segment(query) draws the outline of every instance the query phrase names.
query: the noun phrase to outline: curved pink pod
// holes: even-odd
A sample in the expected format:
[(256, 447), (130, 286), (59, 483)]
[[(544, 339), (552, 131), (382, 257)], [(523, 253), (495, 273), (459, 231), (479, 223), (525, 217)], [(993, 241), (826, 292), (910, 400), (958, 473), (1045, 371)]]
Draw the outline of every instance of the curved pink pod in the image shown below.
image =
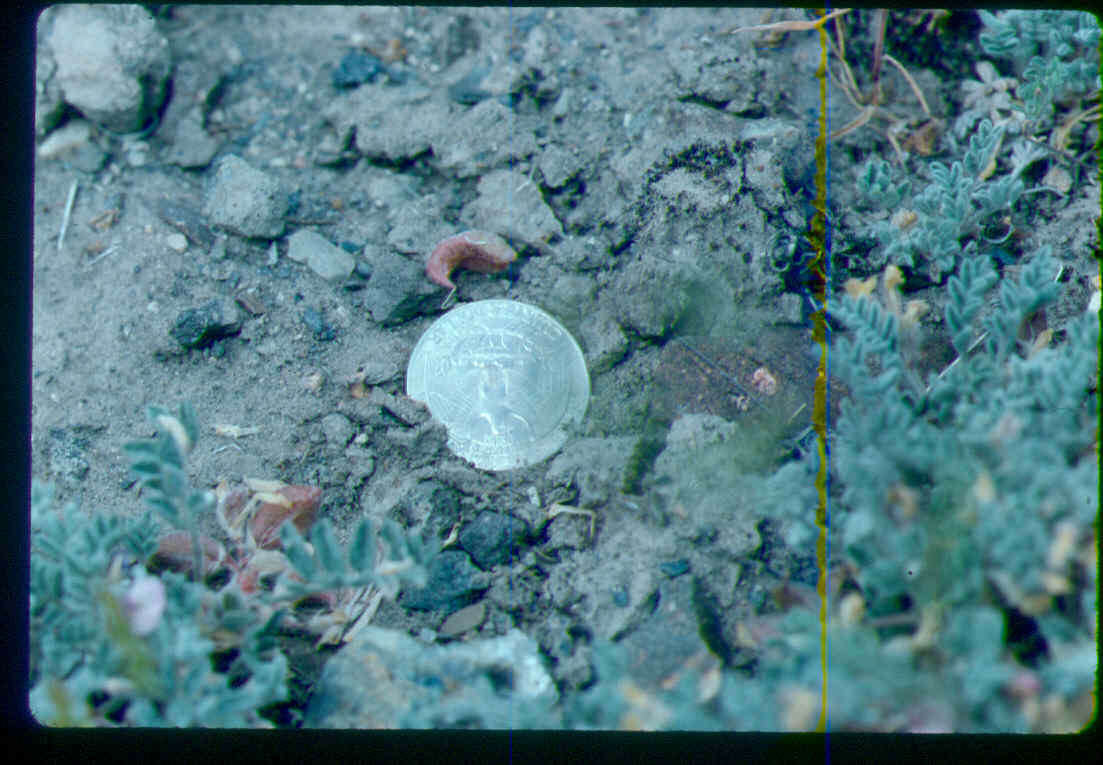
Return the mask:
[(436, 284), (454, 290), (455, 286), (450, 277), (451, 272), (458, 267), (484, 273), (493, 273), (504, 270), (518, 255), (504, 239), (494, 234), (482, 231), (467, 231), (447, 238), (438, 243), (430, 255), (426, 267), (426, 274)]

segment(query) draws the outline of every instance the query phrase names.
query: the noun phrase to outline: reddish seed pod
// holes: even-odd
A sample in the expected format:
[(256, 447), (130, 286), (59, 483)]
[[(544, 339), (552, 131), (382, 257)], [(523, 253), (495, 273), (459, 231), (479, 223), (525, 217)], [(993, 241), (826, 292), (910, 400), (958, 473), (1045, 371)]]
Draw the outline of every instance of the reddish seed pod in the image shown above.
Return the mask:
[[(148, 560), (148, 569), (158, 573), (165, 570), (183, 573), (190, 573), (193, 567), (193, 547), (190, 533), (186, 531), (173, 531), (162, 535), (158, 541), (158, 548)], [(200, 547), (203, 553), (201, 565), (204, 567), (203, 576), (214, 572), (225, 557), (226, 551), (220, 543), (210, 537), (200, 534)]]
[(457, 288), (450, 278), (451, 273), (457, 266), (482, 273), (491, 273), (500, 272), (516, 259), (517, 254), (504, 239), (494, 234), (482, 231), (467, 231), (447, 238), (438, 243), (429, 257), (426, 267), (426, 274), (436, 284), (453, 290)]
[(315, 521), (321, 502), (322, 492), (319, 487), (287, 485), (282, 487), (278, 493), (288, 500), (288, 506), (266, 501), (256, 509), (251, 521), (251, 529), (254, 539), (259, 547), (266, 550), (278, 550), (283, 547), (278, 532), (284, 521), (290, 519), (301, 534), (307, 534)]

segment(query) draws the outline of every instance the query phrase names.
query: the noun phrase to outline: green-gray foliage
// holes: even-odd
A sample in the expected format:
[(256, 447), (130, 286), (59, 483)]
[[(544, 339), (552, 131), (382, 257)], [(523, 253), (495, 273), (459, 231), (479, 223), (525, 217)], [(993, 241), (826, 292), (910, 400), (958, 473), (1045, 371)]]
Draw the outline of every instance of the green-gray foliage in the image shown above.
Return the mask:
[[(287, 697), (288, 662), (275, 640), (289, 603), (307, 594), (375, 584), (389, 598), (406, 582), (424, 584), (430, 553), (419, 538), (390, 523), (379, 534), (386, 554), (376, 555), (377, 536), (367, 520), (358, 525), (347, 555), (336, 543), (327, 520), (314, 524), (308, 549), (292, 523), (285, 523), (280, 532), (298, 579), (282, 573), (272, 592), (244, 592), (236, 579), (216, 591), (182, 574), (168, 572), (152, 577), (143, 566), (157, 548), (161, 530), (155, 512), (173, 527), (191, 532), (195, 557), (191, 571), (199, 571), (198, 518), (213, 508), (213, 497), (188, 485), (183, 461), (199, 436), (198, 420), (187, 403), (174, 414), (159, 407), (149, 407), (148, 417), (158, 427), (156, 436), (124, 445), (142, 485), (147, 511), (139, 517), (83, 515), (71, 504), (62, 510), (54, 507), (51, 488), (35, 485), (32, 492), (31, 625), (30, 705), (37, 719), (46, 725), (207, 726), (230, 727), (269, 725), (260, 712)], [(216, 672), (214, 658), (231, 650), (237, 656), (229, 666)]]
[[(867, 263), (872, 271), (889, 262), (925, 270), (936, 281), (985, 249), (985, 245), (1006, 241), (1021, 224), (1013, 215), (1011, 226), (997, 219), (1015, 211), (1016, 202), (1036, 190), (1027, 190), (1022, 176), (1027, 166), (1047, 155), (1029, 136), (1045, 136), (1054, 126), (1057, 106), (1076, 106), (1071, 100), (1085, 98), (1100, 88), (1097, 49), (1100, 33), (1097, 20), (1087, 12), (1010, 10), (995, 14), (978, 11), (986, 29), (980, 36), (982, 50), (990, 56), (1011, 61), (1011, 75), (1018, 78), (1017, 100), (1000, 111), (984, 99), (961, 112), (945, 138), (951, 149), (964, 157), (951, 163), (931, 162), (929, 169), (931, 182), (911, 197), (907, 181), (897, 178), (886, 162), (875, 157), (868, 161), (858, 179), (858, 188), (867, 201), (884, 210), (912, 210), (916, 216), (914, 223), (881, 221), (868, 229), (880, 244)], [(1010, 162), (1010, 172), (997, 174), (997, 160)]]
[[(1056, 296), (1054, 261), (1044, 251), (1023, 269), (1019, 279), (1002, 282), (998, 310), (982, 322), (989, 332), (983, 352), (962, 357), (941, 376), (929, 381), (929, 391), (904, 385), (895, 322), (870, 299), (843, 299), (831, 312), (854, 330), (855, 339), (837, 339), (832, 360), (835, 372), (851, 387), (853, 399), (840, 423), (834, 458), (844, 485), (843, 504), (848, 510), (838, 526), (862, 564), (872, 566), (869, 584), (887, 598), (915, 589), (916, 583), (901, 569), (900, 562), (912, 555), (918, 565), (922, 550), (937, 542), (950, 544), (944, 562), (916, 567), (929, 573), (932, 597), (951, 588), (964, 588), (961, 597), (974, 597), (981, 582), (950, 565), (960, 553), (962, 567), (980, 559), (1006, 568), (1016, 580), (1024, 581), (1044, 570), (1047, 532), (1063, 516), (1084, 522), (1084, 507), (1094, 507), (1094, 467), (1076, 458), (1092, 444), (1093, 397), (1087, 393), (1093, 377), (1098, 326), (1087, 317), (1070, 323), (1064, 348), (1046, 348), (1027, 358), (1019, 355), (1018, 332), (1027, 317)], [(976, 330), (979, 296), (994, 276), (974, 264), (950, 285), (946, 317), (959, 353), (967, 349)], [(923, 523), (902, 523), (885, 514), (886, 496), (899, 483), (930, 498), (931, 514)], [(984, 473), (995, 483), (995, 499), (979, 501), (972, 489)], [(1008, 535), (1007, 522), (1016, 519), (1025, 538)], [(882, 373), (873, 376), (867, 365), (878, 356)], [(996, 437), (1001, 426), (1015, 430), (1014, 436)], [(1049, 518), (1038, 514), (1043, 506), (1052, 506)], [(1028, 465), (1047, 465), (1049, 470), (1023, 469)]]
[[(944, 374), (929, 381), (929, 388), (917, 396), (914, 388), (902, 387), (895, 323), (883, 319), (884, 312), (845, 297), (834, 313), (855, 331), (855, 340), (836, 340), (835, 370), (851, 387), (853, 399), (840, 423), (834, 451), (835, 475), (844, 486), (834, 528), (860, 569), (859, 579), (873, 611), (905, 594), (922, 604), (958, 607), (985, 600), (985, 582), (998, 575), (1009, 579), (1028, 592), (1041, 592), (1048, 551), (1062, 520), (1089, 528), (1096, 506), (1096, 464), (1085, 456), (1093, 445), (1095, 398), (1090, 392), (1097, 363), (1098, 322), (1087, 316), (1069, 323), (1065, 345), (1028, 354), (1017, 336), (1027, 317), (1056, 297), (1056, 264), (1045, 250), (1022, 269), (1018, 280), (1003, 280), (996, 310), (980, 322), (981, 297), (996, 279), (987, 264), (972, 262), (950, 283), (946, 317), (959, 358)], [(902, 491), (913, 492), (920, 511), (911, 517), (889, 499)], [(967, 355), (981, 326), (988, 332), (983, 351)], [(1079, 640), (1090, 638), (1083, 624), (1065, 624)], [(878, 354), (884, 372), (874, 377), (866, 366)], [(972, 651), (984, 646), (974, 639)]]
[(1022, 102), (1027, 119), (1036, 125), (1047, 122), (1053, 113), (1055, 104), (1075, 95), (1082, 95), (1100, 87), (1098, 64), (1095, 56), (1100, 34), (1098, 22), (1092, 14), (1084, 12), (1025, 10), (1010, 10), (995, 14), (982, 10), (979, 14), (986, 30), (980, 34), (980, 45), (989, 56), (1012, 60), (1015, 71), (1021, 73), (1021, 82), (1016, 94)]
[[(202, 633), (198, 619), (200, 586), (169, 572), (160, 578), (165, 610), (153, 631), (138, 635), (126, 611), (127, 595), (145, 575), (133, 561), (145, 559), (155, 548), (156, 528), (149, 514), (139, 519), (88, 517), (78, 513), (72, 504), (60, 512), (54, 508), (48, 488), (36, 487), (32, 496), (31, 619), (32, 652), (30, 706), (39, 722), (55, 726), (109, 725), (238, 727), (262, 724), (256, 710), (286, 697), (284, 656), (243, 649), (242, 660), (252, 673), (248, 682), (232, 688), (226, 675), (214, 672), (211, 663), (212, 641)], [(243, 640), (243, 648), (253, 646), (256, 640)]]
[[(878, 262), (890, 261), (912, 267), (916, 266), (916, 255), (924, 259), (930, 276), (937, 281), (943, 274), (954, 270), (960, 259), (975, 257), (984, 224), (995, 214), (1011, 208), (1023, 194), (1026, 186), (1016, 172), (989, 180), (984, 179), (983, 175), (1001, 139), (1003, 128), (994, 127), (990, 120), (984, 119), (976, 126), (963, 159), (949, 164), (934, 162), (929, 166), (932, 182), (910, 200), (909, 206), (916, 214), (917, 220), (905, 230), (891, 222), (881, 222), (872, 229), (884, 248), (877, 258)], [(858, 180), (859, 191), (874, 205), (888, 210), (898, 208), (907, 194), (907, 183), (896, 183), (888, 162), (871, 158)]]
[(324, 522), (314, 525), (311, 534), (311, 551), (293, 524), (285, 523), (280, 530), (281, 541), (287, 556), (302, 581), (283, 578), (274, 595), (278, 598), (301, 597), (314, 592), (375, 585), (389, 597), (394, 597), (403, 583), (422, 588), (426, 582), (426, 565), (431, 558), (430, 550), (417, 535), (406, 535), (397, 522), (387, 519), (378, 534), (389, 550), (385, 560), (377, 562), (375, 554), (376, 537), (370, 520), (365, 519), (356, 528), (347, 556), (341, 552), (329, 524)]

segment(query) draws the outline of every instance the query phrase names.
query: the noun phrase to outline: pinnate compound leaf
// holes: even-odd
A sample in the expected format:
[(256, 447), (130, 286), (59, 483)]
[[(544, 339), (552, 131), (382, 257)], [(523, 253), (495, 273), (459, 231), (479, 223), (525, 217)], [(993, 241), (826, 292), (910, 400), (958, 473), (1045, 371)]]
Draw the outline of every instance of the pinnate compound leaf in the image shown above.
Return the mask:
[(346, 566), (333, 534), (332, 528), (328, 522), (324, 520), (312, 528), (311, 539), (317, 559), (328, 574), (341, 574), (345, 572)]
[(300, 575), (308, 582), (312, 579), (315, 573), (315, 564), (313, 557), (307, 549), (300, 533), (290, 521), (285, 521), (280, 529), (280, 536), (285, 554)]
[(358, 525), (354, 532), (350, 545), (348, 555), (350, 565), (354, 571), (365, 572), (373, 570), (375, 561), (375, 539), (374, 530), (370, 519), (363, 519)]

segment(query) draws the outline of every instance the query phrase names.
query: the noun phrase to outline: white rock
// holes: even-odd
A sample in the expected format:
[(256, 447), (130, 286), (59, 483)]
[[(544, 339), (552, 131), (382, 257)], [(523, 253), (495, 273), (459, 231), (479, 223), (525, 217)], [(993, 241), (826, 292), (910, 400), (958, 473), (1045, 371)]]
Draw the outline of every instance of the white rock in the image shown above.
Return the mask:
[(74, 5), (59, 6), (46, 23), (52, 23), (47, 39), (57, 66), (56, 79), (65, 100), (91, 120), (115, 132), (132, 132), (141, 129), (147, 118), (159, 108), (165, 96), (166, 84), (172, 65), (168, 41), (160, 33), (152, 16), (138, 5)]
[(91, 138), (91, 124), (84, 120), (74, 120), (48, 135), (38, 148), (38, 154), (41, 159), (55, 159), (86, 144)]
[(188, 246), (187, 238), (183, 234), (177, 233), (166, 235), (165, 242), (168, 247), (178, 252), (184, 252)]
[(316, 273), (323, 278), (335, 282), (348, 278), (355, 266), (355, 261), (349, 253), (334, 245), (317, 233), (305, 229), (296, 232), (288, 238), (288, 258), (297, 262), (305, 263)]

